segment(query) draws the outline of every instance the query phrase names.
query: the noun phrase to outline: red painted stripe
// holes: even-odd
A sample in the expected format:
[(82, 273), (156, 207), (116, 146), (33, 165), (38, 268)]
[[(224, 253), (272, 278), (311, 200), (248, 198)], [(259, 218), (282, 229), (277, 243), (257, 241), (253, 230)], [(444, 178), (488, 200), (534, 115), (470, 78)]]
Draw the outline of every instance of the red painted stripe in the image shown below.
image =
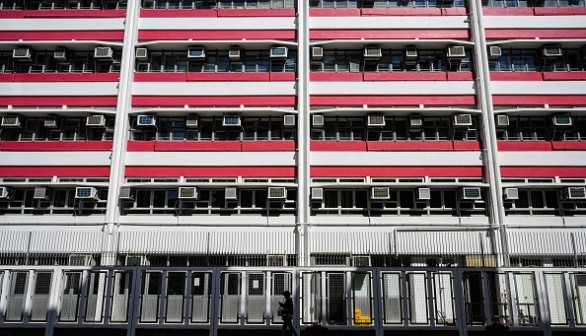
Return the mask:
[(575, 151), (585, 151), (586, 149), (586, 141), (553, 141), (552, 144), (553, 150), (559, 150), (564, 151), (562, 150)]
[(367, 141), (310, 141), (310, 151), (339, 151), (343, 152), (356, 151), (367, 151)]
[(436, 39), (469, 39), (469, 34), (468, 30), (462, 29), (376, 29), (359, 29), (349, 30), (333, 29), (329, 30), (325, 29), (314, 29), (310, 31), (310, 38), (315, 40), (334, 39), (357, 39), (361, 38), (368, 39), (409, 39), (413, 38)]
[(480, 151), (481, 149), (481, 145), (480, 141), (453, 141), (454, 151)]
[(294, 8), (272, 9), (260, 9), (258, 8), (254, 9), (224, 9), (218, 10), (218, 16), (221, 17), (292, 17), (296, 16), (296, 12)]
[(561, 81), (570, 80), (586, 80), (586, 71), (574, 71), (572, 72), (543, 72), (543, 79), (546, 80), (552, 80), (556, 81), (557, 80)]
[(296, 96), (204, 96), (200, 97), (196, 96), (134, 96), (132, 100), (133, 106), (181, 106), (185, 105), (196, 106), (238, 106), (242, 105), (249, 106), (294, 106), (296, 103)]
[(504, 39), (525, 38), (529, 38), (533, 39), (537, 37), (542, 38), (559, 38), (561, 39), (566, 38), (570, 39), (573, 38), (586, 38), (586, 29), (486, 29), (486, 39)]
[(119, 78), (119, 73), (32, 73), (28, 74), (22, 73), (17, 73), (13, 75), (13, 82), (118, 82)]
[(140, 13), (141, 17), (157, 18), (158, 17), (176, 18), (187, 17), (292, 17), (296, 15), (294, 8), (286, 9), (260, 9), (258, 8), (254, 9), (198, 9), (194, 10), (190, 9), (175, 9), (171, 10), (161, 9), (142, 9)]
[(209, 82), (222, 81), (220, 82), (233, 81), (252, 81), (257, 82), (280, 81), (295, 81), (296, 74), (292, 72), (281, 73), (261, 72), (256, 73), (135, 73), (134, 78), (135, 82), (184, 82), (188, 81)]
[(466, 167), (452, 166), (432, 167), (410, 166), (377, 166), (361, 167), (339, 166), (312, 166), (309, 174), (313, 177), (362, 177), (366, 176), (385, 177), (422, 177), (426, 176), (443, 177), (479, 177), (483, 176), (483, 172), (482, 167)]
[(74, 106), (116, 106), (117, 100), (117, 96), (0, 96), (0, 106), (12, 105), (15, 106), (59, 106), (63, 105)]
[(544, 15), (586, 15), (586, 7), (570, 6), (572, 7), (535, 7), (534, 10), (535, 15), (541, 16)]
[(361, 12), (363, 16), (463, 16), (467, 15), (466, 8), (362, 8)]
[(501, 151), (551, 151), (552, 147), (551, 142), (545, 141), (498, 141), (498, 150)]
[(528, 7), (505, 8), (491, 7), (483, 7), (482, 10), (484, 15), (495, 16), (532, 16), (534, 13), (532, 8)]
[(447, 81), (447, 72), (364, 72), (364, 81)]
[(450, 151), (454, 148), (451, 141), (368, 141), (367, 146), (369, 151)]
[(255, 167), (247, 166), (222, 167), (216, 166), (197, 167), (155, 166), (150, 167), (136, 166), (127, 166), (125, 172), (125, 177), (176, 177), (180, 176), (193, 177), (236, 177), (240, 176), (247, 177), (294, 177), (296, 168), (292, 166), (288, 167), (264, 166)]
[(270, 72), (270, 81), (295, 81), (297, 76), (296, 73), (292, 72)]
[(501, 175), (504, 177), (552, 177), (556, 176), (565, 177), (586, 177), (586, 167), (573, 167), (553, 166), (549, 167), (537, 166), (523, 166), (519, 167), (501, 166)]
[(295, 141), (129, 141), (126, 149), (130, 152), (142, 152), (165, 151), (204, 151), (227, 152), (242, 151), (246, 152), (271, 151), (295, 151)]
[(295, 30), (140, 30), (138, 36), (139, 41), (158, 40), (184, 40), (188, 39), (199, 40), (226, 40), (243, 39), (256, 40), (260, 39), (289, 40), (293, 40), (296, 38), (296, 34)]
[(123, 31), (108, 31), (104, 30), (98, 31), (77, 31), (71, 30), (73, 31), (0, 31), (0, 41), (37, 40), (47, 41), (48, 40), (90, 40), (113, 41), (123, 41)]
[(474, 80), (474, 76), (472, 72), (447, 72), (447, 80), (450, 81), (470, 81)]
[(540, 105), (544, 104), (565, 106), (570, 105), (582, 106), (586, 105), (586, 95), (493, 95), (493, 105), (516, 105), (523, 106)]
[(126, 12), (127, 11), (123, 9), (119, 10), (89, 10), (85, 9), (83, 10), (68, 9), (64, 10), (26, 10), (24, 16), (30, 18), (121, 18), (125, 17)]
[(9, 177), (38, 177), (55, 176), (78, 177), (108, 177), (109, 175), (110, 167), (106, 166), (43, 166), (39, 167), (35, 166), (0, 166), (0, 176)]
[(357, 82), (359, 81), (363, 81), (363, 72), (310, 72), (310, 81), (353, 81)]
[(36, 141), (32, 142), (16, 141), (3, 141), (1, 149), (3, 151), (108, 151), (112, 149), (112, 141)]
[(138, 72), (134, 74), (134, 81), (137, 82), (187, 82), (187, 72), (177, 73), (148, 73)]
[(332, 8), (309, 8), (309, 15), (315, 17), (332, 17), (355, 16), (360, 16), (361, 12), (360, 8), (336, 8), (338, 9)]
[(418, 95), (408, 96), (404, 95), (390, 96), (360, 96), (356, 95), (350, 96), (318, 96), (314, 95), (310, 97), (310, 105), (319, 106), (361, 106), (364, 104), (375, 106), (417, 106), (421, 104), (437, 106), (470, 106), (476, 104), (476, 100), (474, 95), (443, 96), (424, 96)]
[(543, 79), (541, 72), (490, 72), (490, 79), (494, 81), (542, 81)]
[(1, 11), (0, 12), (0, 19), (23, 18), (25, 17), (25, 11), (23, 10), (3, 10)]

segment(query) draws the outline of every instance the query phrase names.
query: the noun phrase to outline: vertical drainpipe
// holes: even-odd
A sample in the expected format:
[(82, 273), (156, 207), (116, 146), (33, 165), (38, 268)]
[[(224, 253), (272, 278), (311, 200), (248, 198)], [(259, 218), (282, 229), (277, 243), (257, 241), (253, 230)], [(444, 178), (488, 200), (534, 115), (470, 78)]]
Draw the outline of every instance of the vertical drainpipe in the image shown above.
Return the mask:
[(309, 4), (307, 0), (298, 1), (298, 10), (296, 21), (298, 53), (297, 82), (297, 108), (298, 112), (297, 145), (296, 158), (298, 187), (297, 202), (296, 235), (296, 246), (298, 257), (298, 266), (309, 266), (309, 242), (308, 230), (310, 203), (309, 197), (310, 193), (309, 186), (310, 179), (309, 144), (310, 122), (309, 89), (309, 32), (308, 26), (309, 16)]
[(478, 100), (478, 105), (481, 110), (483, 147), (482, 155), (485, 172), (489, 183), (489, 189), (490, 223), (493, 229), (498, 229), (500, 239), (498, 241), (496, 235), (492, 230), (492, 237), (493, 250), (498, 253), (498, 266), (509, 266), (508, 249), (505, 222), (504, 206), (502, 196), (502, 188), (495, 122), (492, 100), (492, 93), (488, 60), (486, 39), (483, 18), (481, 0), (469, 0), (469, 12), (470, 24), (475, 52), (475, 66), (476, 70), (475, 87)]
[(120, 214), (118, 205), (118, 196), (119, 190), (124, 178), (124, 160), (126, 152), (126, 148), (128, 131), (128, 114), (131, 110), (132, 86), (134, 71), (134, 61), (135, 53), (134, 48), (136, 41), (140, 5), (140, 1), (128, 1), (127, 6), (124, 24), (124, 35), (120, 75), (118, 87), (118, 93), (116, 109), (115, 127), (111, 157), (111, 165), (110, 170), (105, 232), (106, 238), (105, 250), (106, 256), (102, 260), (102, 265), (115, 265), (116, 259), (115, 255), (116, 251), (115, 230)]

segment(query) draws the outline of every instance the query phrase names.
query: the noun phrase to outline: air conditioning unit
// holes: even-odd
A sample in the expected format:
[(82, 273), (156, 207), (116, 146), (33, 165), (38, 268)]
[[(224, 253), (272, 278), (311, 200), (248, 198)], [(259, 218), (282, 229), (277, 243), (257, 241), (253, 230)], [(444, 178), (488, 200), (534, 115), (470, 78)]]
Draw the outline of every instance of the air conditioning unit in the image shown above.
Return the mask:
[(586, 199), (586, 187), (569, 187), (564, 189), (563, 190), (563, 199), (566, 200), (581, 200)]
[(186, 128), (198, 128), (199, 126), (199, 117), (196, 115), (188, 115), (186, 118)]
[(312, 115), (312, 126), (315, 128), (322, 128), (324, 125), (324, 117), (323, 115), (319, 115), (315, 114), (317, 115)]
[(519, 198), (519, 192), (518, 188), (506, 188), (504, 189), (504, 193), (503, 195), (505, 200), (518, 200)]
[(49, 197), (48, 189), (44, 187), (35, 187), (34, 190), (33, 195), (33, 199), (48, 199)]
[(98, 200), (98, 191), (96, 188), (92, 187), (76, 187), (75, 192), (75, 198), (77, 199), (94, 200)]
[(311, 200), (314, 201), (323, 201), (324, 197), (324, 189), (322, 188), (311, 188)]
[(449, 46), (447, 50), (447, 57), (449, 58), (453, 58), (460, 59), (466, 57), (465, 49), (464, 46)]
[(15, 59), (21, 60), (25, 59), (29, 59), (32, 57), (31, 50), (30, 48), (15, 48), (14, 50), (13, 48), (12, 58)]
[(286, 127), (295, 127), (296, 125), (296, 119), (295, 115), (285, 115), (283, 118), (283, 125)]
[(543, 57), (548, 58), (554, 58), (561, 57), (563, 54), (562, 49), (558, 46), (544, 46), (542, 49), (542, 53)]
[(385, 122), (385, 116), (382, 114), (370, 114), (368, 115), (367, 116), (367, 126), (370, 127), (384, 127), (386, 123)]
[(231, 47), (229, 50), (229, 58), (230, 60), (234, 60), (236, 61), (241, 59), (241, 49), (238, 47)]
[(383, 200), (390, 199), (390, 188), (388, 187), (373, 187), (371, 190), (371, 199), (376, 200)]
[(188, 52), (187, 57), (190, 59), (205, 59), (206, 55), (206, 53), (205, 48), (201, 47), (190, 47), (189, 49), (188, 47)]
[(119, 194), (118, 198), (120, 199), (118, 200), (134, 200), (134, 191), (132, 188), (128, 187), (120, 187)]
[(366, 46), (364, 49), (363, 54), (364, 58), (371, 59), (377, 59), (382, 57), (382, 51), (380, 47), (381, 46)]
[(94, 50), (94, 59), (105, 60), (112, 60), (113, 58), (113, 51), (111, 47), (96, 47)]
[(127, 255), (125, 259), (125, 265), (128, 266), (149, 266), (149, 262), (146, 256), (142, 255)]
[(502, 51), (500, 47), (498, 46), (490, 46), (489, 49), (489, 59), (494, 60), (495, 60), (499, 59), (502, 55)]
[(138, 115), (137, 118), (136, 126), (139, 127), (151, 127), (156, 126), (156, 117), (153, 115)]
[(105, 116), (101, 115), (91, 115), (86, 118), (86, 126), (89, 127), (105, 127), (106, 125), (106, 120)]
[(313, 60), (319, 60), (323, 59), (323, 48), (314, 46), (313, 48), (312, 46), (311, 56)]
[(13, 115), (11, 116), (6, 116), (2, 117), (1, 121), (0, 126), (5, 127), (20, 127), (21, 125), (21, 120), (20, 116), (17, 116)]
[(270, 50), (270, 58), (287, 58), (288, 52), (288, 48), (286, 47), (281, 46), (277, 47), (271, 47)]
[(197, 199), (198, 197), (197, 188), (195, 187), (179, 187), (178, 194), (178, 198), (181, 199)]
[(67, 61), (67, 49), (63, 48), (57, 48), (54, 52), (53, 57), (55, 60), (60, 61)]
[(481, 193), (481, 189), (478, 187), (465, 187), (461, 189), (461, 198), (464, 200), (481, 200), (482, 198)]
[(405, 50), (405, 60), (416, 60), (418, 57), (418, 51), (416, 47), (414, 46), (407, 46)]
[(418, 188), (418, 200), (430, 200), (431, 198), (431, 189), (429, 188)]
[(371, 265), (371, 261), (369, 256), (352, 256), (351, 259), (351, 266), (354, 267), (370, 267)]
[(6, 187), (2, 186), (0, 186), (0, 199), (8, 199), (9, 197), (10, 190)]
[(467, 127), (472, 126), (472, 116), (469, 114), (457, 114), (453, 116), (453, 126), (460, 127)]
[(508, 116), (506, 115), (504, 115), (500, 114), (502, 115), (497, 115), (496, 121), (497, 127), (507, 127), (510, 125), (510, 121)]
[(285, 187), (269, 187), (268, 190), (268, 194), (267, 198), (270, 200), (285, 200), (286, 198), (287, 192)]
[(572, 117), (569, 115), (555, 115), (553, 116), (552, 117), (552, 122), (553, 126), (563, 127), (566, 126), (572, 126)]
[(222, 121), (222, 126), (231, 127), (237, 126), (241, 126), (241, 120), (240, 115), (224, 115)]
[(140, 61), (148, 61), (148, 49), (146, 48), (137, 48), (136, 51), (136, 59)]
[(225, 200), (237, 200), (237, 188), (233, 187), (229, 187), (225, 188)]
[(58, 118), (55, 116), (48, 116), (43, 122), (44, 127), (51, 128), (57, 128), (58, 126)]
[(423, 125), (423, 121), (421, 116), (419, 115), (411, 115), (409, 119), (409, 124), (410, 128), (414, 129), (415, 128), (421, 128)]
[(68, 265), (71, 266), (95, 266), (96, 264), (94, 258), (90, 255), (71, 255), (70, 257), (69, 255), (69, 260)]

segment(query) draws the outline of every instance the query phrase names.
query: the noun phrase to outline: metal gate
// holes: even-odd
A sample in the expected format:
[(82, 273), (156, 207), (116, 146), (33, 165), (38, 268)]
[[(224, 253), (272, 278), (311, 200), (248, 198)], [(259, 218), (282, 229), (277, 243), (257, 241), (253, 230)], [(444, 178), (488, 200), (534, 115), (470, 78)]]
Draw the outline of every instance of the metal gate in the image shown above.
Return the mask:
[(47, 320), (47, 313), (49, 301), (52, 279), (52, 272), (40, 272), (35, 274), (35, 281), (34, 292), (32, 298), (32, 304), (31, 311), (30, 320), (38, 322)]
[(456, 320), (454, 302), (454, 293), (452, 273), (444, 272), (438, 272), (432, 274), (434, 292), (435, 316), (435, 323), (438, 325), (455, 325)]
[(427, 300), (428, 294), (426, 282), (427, 278), (425, 273), (408, 273), (407, 277), (409, 293), (409, 320), (410, 324), (428, 324), (428, 307)]
[(167, 275), (167, 301), (166, 310), (165, 321), (169, 323), (178, 323), (183, 322), (184, 302), (185, 287), (186, 273), (182, 272), (169, 272)]
[(248, 273), (247, 275), (248, 279), (246, 309), (247, 314), (246, 317), (246, 322), (255, 324), (264, 323), (265, 319), (266, 298), (265, 293), (265, 273)]
[(82, 272), (63, 272), (63, 291), (62, 293), (59, 320), (63, 322), (73, 322), (77, 320), (77, 314), (80, 294), (81, 280)]
[(161, 292), (162, 276), (162, 272), (152, 272), (144, 271), (142, 274), (142, 281), (140, 302), (141, 300), (139, 320), (141, 322), (153, 323), (158, 321), (159, 303)]
[(290, 273), (271, 273), (271, 286), (270, 309), (271, 309), (270, 316), (271, 320), (273, 324), (282, 324), (282, 320), (280, 316), (278, 316), (277, 311), (279, 307), (279, 302), (283, 300), (283, 292), (286, 291), (292, 292), (292, 285), (291, 280), (292, 278)]
[(5, 321), (22, 321), (23, 317), (23, 309), (24, 307), (28, 284), (28, 272), (10, 272), (10, 294), (8, 297), (7, 312), (6, 310)]
[(211, 278), (212, 274), (209, 272), (192, 272), (191, 297), (192, 301), (191, 322), (198, 323), (209, 323), (209, 315), (211, 295)]
[(352, 272), (352, 300), (353, 304), (352, 321), (354, 325), (371, 325), (373, 322), (372, 299), (371, 277), (371, 273), (363, 272)]
[(122, 272), (114, 272), (114, 288), (112, 298), (112, 309), (111, 322), (127, 322), (128, 318), (128, 312), (132, 287), (131, 280), (132, 282), (132, 272), (120, 271)]
[(241, 273), (228, 273), (226, 272), (221, 274), (221, 283), (220, 294), (221, 306), (220, 323), (238, 323), (240, 314), (241, 290)]
[(327, 320), (329, 324), (346, 324), (346, 312), (345, 273), (326, 273), (326, 292), (327, 314)]
[(104, 303), (104, 297), (106, 281), (106, 272), (89, 272), (88, 276), (87, 297), (85, 316), (85, 321), (92, 322), (101, 322), (102, 320)]
[(399, 324), (403, 322), (402, 319), (401, 286), (401, 273), (383, 273), (382, 278), (383, 312), (384, 310), (384, 323), (389, 324)]
[(514, 273), (513, 275), (514, 287), (516, 295), (515, 299), (519, 324), (524, 325), (533, 325), (538, 323), (537, 299), (535, 293), (535, 286), (533, 274), (529, 273)]
[(321, 311), (321, 301), (322, 297), (321, 284), (321, 273), (317, 272), (306, 272), (302, 274), (302, 310), (302, 323), (307, 324), (320, 321), (322, 317)]

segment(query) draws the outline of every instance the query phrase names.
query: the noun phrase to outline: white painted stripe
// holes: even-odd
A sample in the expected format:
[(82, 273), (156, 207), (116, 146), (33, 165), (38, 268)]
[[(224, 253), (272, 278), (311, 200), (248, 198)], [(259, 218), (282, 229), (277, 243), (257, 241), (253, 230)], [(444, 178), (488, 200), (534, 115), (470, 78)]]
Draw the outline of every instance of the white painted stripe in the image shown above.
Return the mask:
[(79, 231), (33, 231), (31, 236), (30, 247), (30, 252), (37, 253), (95, 253), (99, 253), (103, 251), (103, 234), (101, 230), (89, 231)]
[(126, 165), (131, 166), (261, 166), (293, 166), (295, 163), (293, 152), (206, 152), (190, 153), (194, 155), (187, 155), (183, 152), (160, 152), (154, 153), (150, 152), (128, 152), (126, 156)]
[(564, 232), (549, 230), (540, 231), (523, 229), (523, 231), (513, 230), (508, 230), (508, 243), (509, 253), (512, 255), (562, 255), (573, 254), (573, 247), (571, 239), (571, 232), (569, 231)]
[(118, 82), (87, 82), (81, 83), (70, 82), (66, 83), (0, 83), (0, 96), (110, 96), (117, 95), (118, 91), (117, 86)]
[(256, 96), (261, 95), (265, 96), (276, 95), (295, 95), (295, 82), (173, 82), (171, 83), (167, 82), (163, 83), (157, 82), (138, 82), (133, 84), (133, 94), (139, 96), (236, 96), (240, 95), (251, 96)]
[(87, 31), (96, 30), (100, 31), (123, 30), (124, 28), (124, 18), (101, 18), (79, 19), (75, 18), (59, 19), (49, 18), (51, 19), (39, 19), (27, 18), (25, 19), (0, 19), (0, 31)]
[(311, 165), (320, 166), (480, 166), (482, 163), (479, 152), (395, 152), (391, 153), (385, 152), (310, 152)]
[(392, 230), (385, 231), (379, 230), (372, 230), (350, 231), (345, 228), (341, 230), (337, 227), (336, 230), (313, 227), (310, 240), (310, 247), (311, 253), (339, 253), (362, 254), (389, 254), (395, 252), (391, 250), (392, 235)]
[(492, 16), (484, 15), (485, 28), (490, 29), (514, 28), (541, 29), (586, 28), (586, 16), (525, 16)]
[(467, 16), (423, 17), (425, 18), (403, 17), (388, 17), (384, 16), (378, 17), (374, 16), (366, 17), (318, 17), (309, 17), (309, 23), (310, 29), (468, 29)]
[(366, 95), (451, 95), (474, 94), (473, 81), (467, 81), (431, 82), (423, 81), (419, 82), (397, 81), (389, 82), (312, 82), (310, 88), (310, 94), (319, 95), (346, 95), (351, 94)]
[(110, 164), (110, 152), (4, 152), (0, 152), (0, 165), (3, 166), (86, 166), (106, 166)]
[(179, 19), (175, 18), (141, 18), (139, 25), (139, 30), (286, 30), (295, 29), (295, 17), (256, 17), (254, 18), (183, 18)]
[(449, 231), (445, 232), (433, 231), (399, 231), (396, 233), (397, 249), (397, 253), (402, 254), (463, 254), (471, 254), (492, 253), (492, 250), (489, 237), (487, 236), (487, 232), (471, 231)]
[(493, 94), (498, 95), (511, 95), (515, 94), (528, 95), (583, 95), (586, 91), (586, 81), (492, 81), (491, 83)]
[(578, 166), (586, 166), (586, 156), (584, 152), (574, 151), (576, 152), (568, 151), (559, 152), (553, 151), (545, 151), (541, 152), (501, 152), (499, 153), (501, 165), (504, 166)]

